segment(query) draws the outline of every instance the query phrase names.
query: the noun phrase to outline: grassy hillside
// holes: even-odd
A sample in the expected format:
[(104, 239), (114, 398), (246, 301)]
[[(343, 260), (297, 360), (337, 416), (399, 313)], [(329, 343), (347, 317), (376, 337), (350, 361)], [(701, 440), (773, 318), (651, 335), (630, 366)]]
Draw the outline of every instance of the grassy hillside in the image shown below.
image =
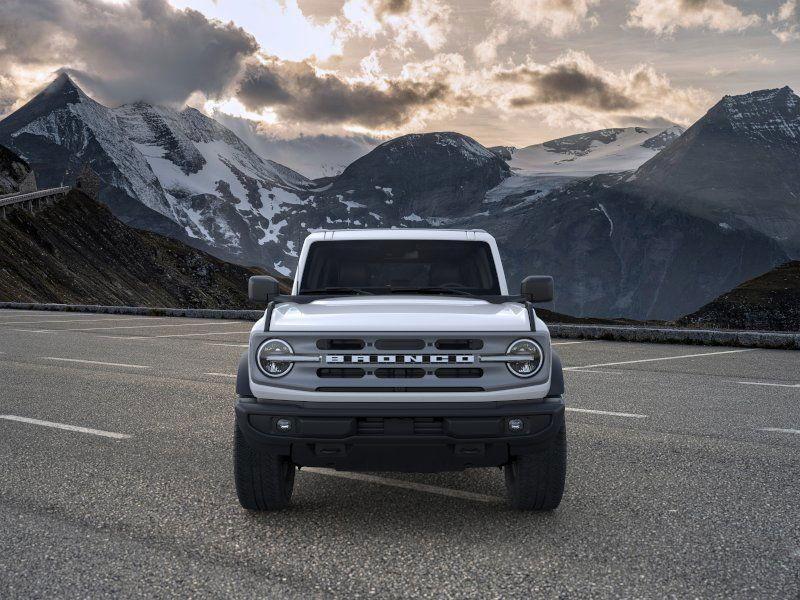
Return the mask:
[(0, 219), (0, 301), (40, 302), (205, 308), (256, 308), (247, 302), (247, 280), (250, 275), (265, 273), (261, 269), (243, 267), (227, 263), (177, 241), (127, 226), (115, 218), (106, 207), (76, 190), (60, 201), (33, 213), (18, 208), (9, 211), (7, 220)]
[(745, 282), (677, 322), (680, 326), (695, 326), (717, 328), (788, 331), (800, 331), (800, 261), (790, 261), (760, 276)]

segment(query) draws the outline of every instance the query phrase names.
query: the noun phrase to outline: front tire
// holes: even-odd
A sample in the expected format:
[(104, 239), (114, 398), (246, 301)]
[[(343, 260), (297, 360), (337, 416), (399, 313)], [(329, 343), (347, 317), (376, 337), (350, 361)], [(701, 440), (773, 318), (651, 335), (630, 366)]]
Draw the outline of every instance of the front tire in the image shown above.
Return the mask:
[(516, 456), (504, 468), (508, 500), (513, 507), (520, 510), (549, 511), (558, 507), (561, 501), (565, 485), (566, 473), (567, 451), (566, 429), (563, 425), (557, 434), (542, 451), (533, 454)]
[(271, 452), (258, 452), (248, 444), (237, 423), (235, 428), (233, 455), (236, 491), (240, 504), (246, 509), (256, 511), (280, 510), (288, 506), (292, 495), (296, 468), (287, 457)]

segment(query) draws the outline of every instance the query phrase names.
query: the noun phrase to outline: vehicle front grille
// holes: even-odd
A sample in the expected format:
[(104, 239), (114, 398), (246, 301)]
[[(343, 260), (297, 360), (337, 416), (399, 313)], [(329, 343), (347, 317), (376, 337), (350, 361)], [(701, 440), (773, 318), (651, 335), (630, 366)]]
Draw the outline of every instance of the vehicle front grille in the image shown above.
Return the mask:
[[(508, 344), (504, 335), (500, 343), (496, 342), (497, 334), (490, 334), (491, 338), (478, 337), (474, 334), (455, 333), (451, 335), (440, 333), (410, 335), (399, 333), (352, 334), (354, 333), (322, 334), (309, 340), (322, 355), (321, 364), (307, 367), (295, 366), (296, 373), (306, 368), (316, 375), (317, 391), (343, 392), (475, 392), (495, 387), (498, 373), (506, 374), (505, 366), (481, 364), (478, 357), (482, 353), (503, 352)], [(448, 355), (447, 361), (434, 360), (430, 357)], [(458, 386), (459, 383), (474, 383), (478, 386)], [(341, 382), (343, 386), (330, 386)], [(381, 358), (390, 354), (393, 358)], [(408, 388), (412, 382), (417, 385)]]
[(361, 378), (365, 376), (365, 370), (360, 368), (321, 368), (317, 370), (317, 376), (320, 378)]
[(425, 369), (419, 368), (377, 368), (374, 373), (377, 378), (387, 379), (390, 378), (421, 378), (425, 376)]
[(440, 435), (444, 432), (443, 419), (435, 417), (417, 417), (415, 418), (361, 418), (357, 419), (357, 434), (362, 435)]
[(483, 370), (479, 368), (439, 368), (435, 370), (435, 376), (439, 378), (481, 378), (483, 375)]
[(365, 343), (363, 339), (351, 338), (328, 338), (317, 340), (316, 345), (318, 349), (335, 351), (342, 350), (360, 350), (365, 347)]
[(422, 339), (399, 339), (379, 339), (375, 341), (375, 348), (379, 350), (389, 350), (393, 351), (406, 350), (420, 350), (426, 347), (426, 342)]
[(484, 344), (483, 340), (479, 339), (442, 338), (435, 341), (435, 346), (438, 350), (451, 351), (455, 351), (478, 350), (483, 348)]

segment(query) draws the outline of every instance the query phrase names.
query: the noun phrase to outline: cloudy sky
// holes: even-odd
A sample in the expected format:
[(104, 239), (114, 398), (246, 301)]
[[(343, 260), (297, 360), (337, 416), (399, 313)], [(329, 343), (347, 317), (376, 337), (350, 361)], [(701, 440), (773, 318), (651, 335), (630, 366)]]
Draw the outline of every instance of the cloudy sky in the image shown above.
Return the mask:
[(276, 135), (366, 133), (384, 136), (417, 131), (458, 130), (488, 145), (509, 144), (521, 146), (584, 130), (638, 124), (691, 123), (723, 95), (786, 85), (800, 91), (800, 0), (1, 0), (0, 5), (0, 115), (19, 107), (61, 70), (67, 70), (89, 94), (109, 106), (139, 100), (178, 106), (185, 104), (255, 120), (264, 131)]

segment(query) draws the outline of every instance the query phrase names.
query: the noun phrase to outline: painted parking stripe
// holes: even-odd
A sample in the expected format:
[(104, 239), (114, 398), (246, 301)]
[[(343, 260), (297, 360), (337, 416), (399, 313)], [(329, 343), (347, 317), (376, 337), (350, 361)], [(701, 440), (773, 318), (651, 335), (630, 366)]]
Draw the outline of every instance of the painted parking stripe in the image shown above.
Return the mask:
[(775, 428), (762, 428), (758, 431), (768, 432), (781, 433), (800, 435), (800, 429)]
[(594, 373), (616, 375), (628, 375), (621, 371), (591, 369), (585, 368), (581, 368), (579, 369), (571, 369), (572, 372), (577, 373)]
[(137, 320), (160, 320), (166, 318), (152, 317), (137, 317), (121, 318), (117, 317), (115, 318), (91, 318), (85, 319), (81, 318), (77, 319), (52, 319), (44, 320), (22, 321), (0, 321), (0, 325), (16, 325), (31, 324), (54, 323), (68, 323), (81, 322), (79, 323), (93, 322), (114, 321), (119, 322)]
[(232, 321), (223, 323), (196, 323), (198, 322), (166, 325), (165, 324), (151, 325), (114, 326), (104, 327), (80, 328), (49, 329), (35, 330), (37, 332), (55, 333), (60, 332), (104, 331), (108, 330), (131, 329), (154, 328), (196, 327), (199, 326), (221, 326), (240, 325), (245, 322)]
[(800, 384), (770, 383), (772, 382), (750, 382), (740, 381), (736, 383), (743, 385), (764, 386), (775, 387), (796, 388), (800, 388)]
[(231, 335), (236, 334), (245, 335), (250, 333), (250, 329), (246, 331), (220, 332), (207, 332), (184, 334), (171, 334), (148, 336), (142, 339), (168, 338), (187, 337), (203, 336), (222, 335)]
[(150, 366), (142, 365), (137, 365), (122, 363), (117, 363), (97, 361), (81, 359), (42, 356), (38, 358), (45, 360), (85, 364), (132, 368), (145, 369), (150, 369)]
[(219, 346), (232, 347), (237, 347), (248, 348), (249, 344), (226, 343), (220, 343), (206, 342), (205, 345)]
[(204, 375), (215, 376), (220, 377), (231, 378), (235, 378), (238, 376), (234, 374), (219, 373), (211, 372), (206, 372), (208, 373), (204, 373)]
[(410, 490), (443, 496), (494, 504), (504, 502), (504, 499), (500, 497), (436, 486), (414, 482), (354, 472), (344, 472), (314, 467), (305, 467), (299, 472), (303, 473), (308, 472), (321, 475), (336, 477)]
[(132, 437), (131, 435), (71, 425), (12, 415), (0, 415), (0, 419), (25, 423), (65, 430), (115, 439), (127, 439)]
[(634, 360), (595, 364), (563, 368), (566, 371), (577, 371), (577, 370), (620, 365), (635, 364), (662, 361), (721, 355), (738, 353), (751, 352), (756, 349), (741, 349), (737, 350), (733, 350), (682, 355)]
[(571, 407), (568, 407), (564, 410), (575, 412), (610, 416), (630, 418), (647, 418), (648, 415), (631, 413), (607, 411), (592, 409), (587, 409)]
[(551, 342), (551, 345), (555, 346), (570, 345), (579, 344), (594, 343), (594, 340), (586, 340), (582, 341), (578, 341), (556, 342)]

